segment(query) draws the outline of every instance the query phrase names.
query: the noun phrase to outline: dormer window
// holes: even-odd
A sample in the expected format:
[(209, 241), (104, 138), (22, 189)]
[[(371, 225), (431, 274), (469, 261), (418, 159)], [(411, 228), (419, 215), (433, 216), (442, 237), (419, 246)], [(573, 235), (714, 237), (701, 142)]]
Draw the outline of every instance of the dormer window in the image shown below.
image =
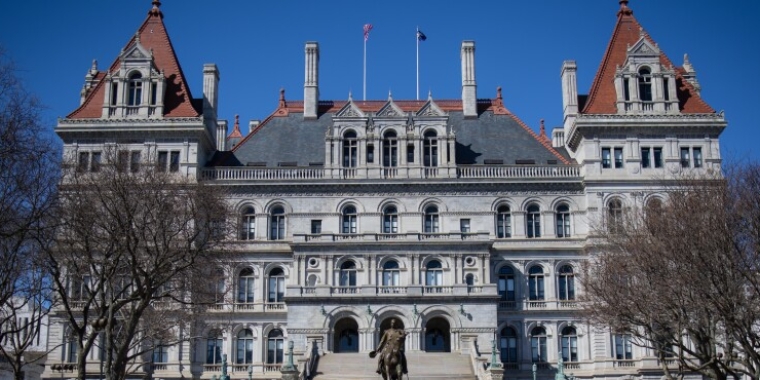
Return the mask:
[(639, 88), (639, 94), (640, 100), (646, 102), (650, 102), (653, 100), (652, 93), (652, 78), (651, 71), (647, 67), (639, 69), (639, 74), (638, 80)]
[(128, 106), (139, 106), (142, 102), (142, 75), (138, 72), (132, 74), (129, 78), (129, 83)]

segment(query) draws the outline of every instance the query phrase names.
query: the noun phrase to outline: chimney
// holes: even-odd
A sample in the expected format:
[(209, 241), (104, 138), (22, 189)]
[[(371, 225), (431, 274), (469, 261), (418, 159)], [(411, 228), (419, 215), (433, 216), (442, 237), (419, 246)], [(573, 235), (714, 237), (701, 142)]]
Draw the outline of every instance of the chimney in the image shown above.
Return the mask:
[(227, 137), (227, 129), (228, 125), (226, 120), (218, 120), (216, 130), (216, 149), (219, 151), (223, 151), (227, 150), (227, 143), (226, 145)]
[(304, 96), (304, 119), (315, 119), (319, 116), (317, 115), (319, 98), (318, 81), (319, 47), (317, 42), (306, 42), (305, 49), (305, 73)]
[(563, 64), (561, 72), (562, 88), (564, 130), (567, 134), (573, 123), (578, 112), (578, 101), (577, 78), (577, 66), (575, 61), (569, 60), (565, 60)]
[(463, 41), (461, 47), (462, 84), (462, 98), (463, 113), (466, 118), (477, 117), (477, 101), (474, 58), (475, 46), (475, 41)]
[(218, 102), (218, 94), (219, 70), (215, 64), (204, 64), (203, 69), (203, 93), (204, 97), (203, 106), (203, 111), (204, 119), (211, 120), (217, 120)]

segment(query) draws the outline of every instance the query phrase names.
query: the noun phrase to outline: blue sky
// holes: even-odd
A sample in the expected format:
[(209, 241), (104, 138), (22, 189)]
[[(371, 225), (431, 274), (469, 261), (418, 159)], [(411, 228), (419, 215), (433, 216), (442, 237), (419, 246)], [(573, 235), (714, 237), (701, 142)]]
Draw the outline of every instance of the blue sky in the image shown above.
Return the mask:
[[(303, 99), (305, 41), (320, 42), (320, 99), (345, 100), (350, 90), (356, 99), (362, 96), (362, 27), (366, 22), (375, 25), (368, 42), (367, 99), (386, 99), (390, 90), (396, 99), (415, 99), (415, 29), (417, 25), (429, 38), (420, 44), (420, 90), (423, 98), (430, 90), (435, 100), (461, 97), (460, 45), (462, 40), (475, 40), (478, 98), (494, 97), (498, 86), (502, 86), (505, 105), (535, 130), (543, 117), (549, 130), (562, 122), (560, 68), (564, 59), (577, 60), (579, 93), (588, 91), (614, 27), (619, 6), (617, 0), (465, 1), (295, 1), (243, 1), (163, 0), (164, 20), (194, 97), (201, 97), (202, 64), (216, 62), (221, 72), (219, 117), (231, 121), (240, 113), (244, 134), (250, 119), (265, 119), (277, 106), (279, 88), (285, 88), (287, 99)], [(760, 64), (760, 33), (755, 25), (760, 6), (758, 1), (656, 0), (631, 0), (629, 4), (638, 20), (676, 65), (681, 65), (684, 53), (688, 53), (702, 88), (702, 96), (715, 110), (725, 110), (729, 126), (720, 138), (725, 159), (759, 158), (760, 122), (752, 114), (760, 104), (760, 78), (753, 69)], [(41, 1), (6, 1), (0, 8), (0, 43), (21, 70), (18, 74), (47, 107), (44, 118), (52, 131), (56, 118), (76, 109), (85, 74), (94, 58), (104, 70), (142, 23), (151, 5), (150, 0), (109, 0)]]

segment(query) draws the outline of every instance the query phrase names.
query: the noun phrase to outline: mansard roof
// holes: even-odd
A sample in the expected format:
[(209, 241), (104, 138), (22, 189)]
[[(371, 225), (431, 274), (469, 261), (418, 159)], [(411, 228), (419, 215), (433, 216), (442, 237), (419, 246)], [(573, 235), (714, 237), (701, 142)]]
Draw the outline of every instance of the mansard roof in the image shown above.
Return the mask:
[[(202, 113), (196, 101), (194, 101), (163, 21), (163, 14), (160, 10), (160, 1), (154, 0), (152, 9), (148, 12), (148, 16), (137, 31), (136, 36), (132, 36), (122, 51), (127, 51), (138, 42), (137, 35), (139, 35), (139, 43), (146, 49), (152, 52), (154, 64), (159, 71), (163, 71), (166, 81), (164, 104), (164, 117), (197, 117)], [(72, 119), (95, 118), (101, 118), (105, 87), (103, 79), (107, 74), (116, 72), (120, 67), (120, 59), (117, 57), (106, 72), (99, 72), (96, 77), (100, 81), (79, 107), (66, 117)]]
[[(616, 104), (617, 98), (614, 81), (617, 67), (623, 65), (627, 56), (628, 48), (635, 45), (643, 35), (651, 44), (656, 44), (650, 35), (646, 33), (633, 15), (633, 11), (628, 6), (628, 0), (620, 0), (621, 7), (617, 14), (617, 22), (603, 58), (592, 84), (584, 106), (581, 113), (590, 114), (617, 114), (617, 108)], [(683, 68), (676, 68), (676, 83), (679, 106), (682, 113), (714, 113), (715, 111), (705, 102), (701, 98), (690, 83), (683, 78)], [(659, 62), (667, 67), (675, 67), (664, 52), (660, 50)]]
[[(325, 136), (335, 117), (350, 103), (365, 115), (373, 117), (380, 111), (387, 108), (388, 100), (375, 100), (363, 101), (349, 100), (345, 101), (319, 101), (319, 117), (315, 120), (303, 119), (303, 101), (287, 101), (285, 109), (279, 108), (255, 128), (229, 152), (218, 152), (211, 161), (210, 166), (233, 166), (248, 165), (274, 167), (285, 163), (289, 166), (323, 166), (325, 158)], [(564, 148), (553, 148), (549, 139), (536, 133), (515, 115), (503, 106), (500, 99), (478, 99), (479, 116), (475, 119), (464, 118), (461, 100), (436, 100), (433, 105), (447, 115), (447, 130), (455, 133), (457, 145), (455, 161), (457, 165), (496, 163), (511, 165), (522, 163), (534, 163), (538, 165), (555, 164), (572, 164)], [(416, 115), (422, 110), (430, 108), (429, 100), (393, 100), (394, 106), (404, 112)]]

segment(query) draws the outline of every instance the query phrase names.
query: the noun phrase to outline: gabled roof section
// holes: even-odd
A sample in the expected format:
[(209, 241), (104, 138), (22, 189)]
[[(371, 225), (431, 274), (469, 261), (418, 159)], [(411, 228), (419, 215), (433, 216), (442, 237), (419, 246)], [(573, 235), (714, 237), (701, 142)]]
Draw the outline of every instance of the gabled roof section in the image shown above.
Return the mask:
[(388, 101), (376, 114), (377, 117), (402, 117), (406, 116), (402, 110), (395, 103), (392, 98), (391, 94), (389, 93)]
[(366, 117), (365, 113), (355, 104), (352, 98), (351, 94), (349, 94), (349, 98), (347, 102), (336, 112), (335, 117), (342, 118), (344, 117), (349, 118), (362, 118)]
[[(614, 83), (617, 66), (622, 66), (626, 59), (629, 47), (637, 44), (642, 36), (649, 42), (650, 46), (656, 46), (655, 41), (646, 33), (633, 15), (633, 11), (628, 6), (628, 0), (620, 0), (620, 9), (617, 14), (617, 22), (603, 58), (590, 89), (587, 101), (581, 112), (585, 114), (617, 114), (616, 104), (617, 96)], [(682, 70), (676, 69), (677, 93), (682, 113), (715, 113), (714, 109), (705, 103), (691, 85), (681, 77)], [(661, 64), (667, 67), (674, 66), (665, 53), (660, 50), (659, 59)]]
[[(160, 10), (161, 1), (153, 0), (153, 6), (147, 17), (138, 30), (135, 36), (130, 39), (122, 51), (129, 51), (136, 43), (137, 37), (142, 47), (153, 54), (153, 63), (159, 71), (163, 71), (166, 79), (164, 105), (164, 117), (198, 117), (202, 112), (193, 107), (193, 99), (188, 85), (163, 22), (163, 14)], [(66, 117), (71, 119), (101, 118), (104, 98), (104, 81), (101, 80), (95, 88), (87, 97), (80, 107)], [(107, 71), (114, 74), (120, 67), (120, 60), (118, 56)]]

